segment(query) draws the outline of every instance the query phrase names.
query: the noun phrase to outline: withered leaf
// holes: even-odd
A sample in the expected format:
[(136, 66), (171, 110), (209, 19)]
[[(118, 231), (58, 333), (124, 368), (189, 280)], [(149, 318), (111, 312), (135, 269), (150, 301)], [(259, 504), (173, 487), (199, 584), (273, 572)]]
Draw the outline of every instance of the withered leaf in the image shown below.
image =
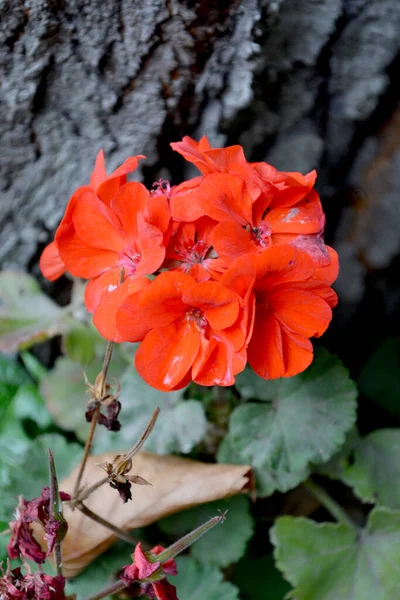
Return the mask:
[[(133, 501), (123, 505), (118, 494), (107, 484), (96, 490), (85, 502), (89, 509), (125, 531), (148, 525), (168, 515), (196, 505), (228, 497), (244, 491), (249, 484), (250, 476), (250, 466), (242, 465), (208, 464), (175, 456), (162, 456), (140, 451), (133, 460), (132, 474), (144, 479), (152, 485), (141, 485), (132, 487)], [(108, 529), (82, 514), (78, 509), (73, 510), (65, 503), (64, 514), (69, 526), (68, 533), (62, 544), (63, 562), (63, 572), (66, 577), (74, 577), (99, 555), (112, 545), (116, 538)], [(112, 462), (114, 454), (106, 453), (101, 455), (89, 457), (82, 485), (92, 485), (103, 477), (104, 473), (97, 465), (101, 463)], [(77, 473), (76, 468), (68, 478), (60, 483), (60, 489), (72, 494)]]

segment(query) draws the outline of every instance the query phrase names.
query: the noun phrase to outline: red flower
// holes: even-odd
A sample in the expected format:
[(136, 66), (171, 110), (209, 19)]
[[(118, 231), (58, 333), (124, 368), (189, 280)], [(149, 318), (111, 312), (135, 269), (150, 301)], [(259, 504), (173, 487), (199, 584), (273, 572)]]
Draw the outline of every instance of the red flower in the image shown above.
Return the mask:
[[(108, 206), (119, 187), (126, 183), (126, 175), (136, 169), (138, 164), (138, 159), (145, 158), (142, 154), (134, 157), (129, 157), (124, 163), (107, 177), (104, 161), (104, 154), (101, 149), (96, 157), (95, 166), (90, 178), (90, 188), (94, 190), (99, 198)], [(47, 246), (43, 252), (40, 261), (40, 267), (43, 274), (49, 280), (54, 281), (64, 274), (67, 269), (59, 253), (58, 245), (55, 240)], [(66, 226), (71, 216), (69, 209), (69, 205), (73, 201), (74, 195), (68, 203), (65, 214), (60, 224), (59, 229)]]
[(98, 198), (94, 191), (87, 187), (80, 187), (70, 200), (65, 216), (56, 233), (55, 241), (62, 260), (72, 276), (91, 279), (85, 291), (85, 302), (89, 311), (93, 312), (99, 304), (103, 294), (117, 287), (123, 268), (126, 277), (136, 279), (146, 274), (151, 274), (161, 266), (165, 255), (164, 237), (169, 225), (169, 210), (166, 197), (152, 197), (142, 184), (133, 182), (120, 187), (108, 206)]
[(176, 575), (177, 573), (176, 564), (174, 559), (169, 559), (163, 563), (157, 562), (150, 562), (149, 557), (150, 554), (156, 555), (161, 553), (165, 549), (161, 546), (157, 546), (153, 548), (148, 552), (143, 552), (140, 541), (135, 548), (134, 554), (132, 555), (133, 563), (124, 567), (120, 578), (129, 586), (138, 581), (141, 585), (141, 592), (151, 598), (156, 598), (160, 600), (178, 600), (176, 593), (176, 588), (166, 581), (165, 574)]
[(255, 313), (254, 328), (248, 347), (248, 362), (257, 374), (266, 379), (292, 376), (306, 369), (312, 361), (313, 349), (309, 338), (314, 336), (318, 337), (325, 331), (332, 317), (329, 299), (333, 302), (334, 292), (323, 282), (317, 278), (315, 265), (307, 254), (289, 245), (281, 245), (270, 247), (260, 254), (243, 257), (235, 261), (231, 268), (232, 273), (247, 275), (252, 269), (255, 276), (253, 291), (255, 298)]
[[(46, 557), (50, 555), (53, 550), (56, 540), (65, 536), (67, 527), (66, 522), (58, 520), (50, 515), (50, 489), (46, 486), (39, 497), (30, 501), (25, 500), (21, 495), (19, 498), (19, 502), (16, 512), (16, 519), (9, 523), (11, 530), (11, 537), (7, 548), (8, 554), (11, 559), (19, 558), (20, 555), (39, 564), (43, 563)], [(45, 537), (48, 547), (47, 553), (44, 553), (34, 538), (28, 524), (33, 522), (37, 522), (41, 524), (45, 531)], [(60, 492), (60, 500), (65, 501), (70, 500), (70, 495), (64, 492)]]
[(10, 571), (9, 566), (5, 574), (0, 580), (0, 597), (4, 600), (26, 600), (30, 599), (37, 600), (65, 600), (64, 590), (65, 584), (65, 578), (61, 576), (49, 576), (40, 571), (32, 572), (27, 564), (25, 568), (28, 572), (24, 575), (19, 567)]
[(28, 522), (25, 521), (24, 517), (26, 509), (29, 503), (20, 496), (18, 505), (15, 512), (15, 520), (10, 522), (11, 535), (10, 540), (7, 546), (7, 552), (10, 559), (16, 559), (22, 556), (39, 564), (43, 563), (46, 558), (46, 553), (42, 551), (41, 547), (35, 539), (29, 526)]
[(212, 243), (212, 234), (217, 222), (205, 217), (191, 223), (183, 223), (175, 222), (173, 226), (172, 232), (168, 246), (166, 250), (166, 258), (163, 265), (171, 270), (177, 270), (191, 275), (197, 281), (205, 281), (209, 279), (219, 279), (224, 268), (220, 261), (213, 250)]
[(216, 281), (196, 282), (187, 274), (176, 272), (166, 272), (161, 274), (138, 296), (128, 297), (118, 312), (116, 321), (120, 339), (127, 341), (139, 341), (144, 339), (135, 355), (135, 364), (138, 371), (149, 384), (161, 390), (179, 389), (191, 379), (204, 385), (233, 385), (236, 371), (234, 354), (242, 349), (247, 332), (243, 326), (244, 315), (240, 308), (244, 301), (239, 295)]

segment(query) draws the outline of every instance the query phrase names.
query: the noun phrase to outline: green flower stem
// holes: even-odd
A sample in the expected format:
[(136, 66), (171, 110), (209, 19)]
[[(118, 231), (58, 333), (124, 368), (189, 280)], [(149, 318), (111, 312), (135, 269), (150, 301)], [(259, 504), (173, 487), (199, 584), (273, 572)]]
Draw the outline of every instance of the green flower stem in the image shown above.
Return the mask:
[(93, 596), (88, 597), (86, 600), (100, 600), (110, 595), (115, 594), (127, 587), (125, 583), (121, 579), (113, 584), (110, 585), (105, 588)]
[(91, 424), (84, 450), (84, 452), (80, 466), (78, 475), (76, 480), (73, 494), (73, 498), (77, 498), (79, 491), (81, 482), (86, 465), (88, 457), (89, 456), (93, 439), (95, 430), (98, 420), (100, 413), (100, 405), (99, 401), (96, 405), (92, 418)]
[(156, 555), (149, 553), (147, 555), (150, 562), (159, 562), (163, 563), (179, 554), (201, 537), (212, 528), (219, 523), (224, 523), (226, 513), (221, 513), (220, 515), (212, 518), (208, 521), (174, 543), (161, 553)]
[(353, 520), (349, 517), (342, 507), (320, 486), (311, 480), (308, 480), (302, 484), (326, 509), (338, 522), (355, 531), (359, 531)]
[(134, 546), (138, 543), (138, 540), (132, 537), (128, 534), (111, 523), (101, 517), (89, 509), (86, 505), (81, 502), (77, 503), (77, 508), (85, 515), (94, 521), (102, 525), (106, 528), (110, 530), (120, 539)]

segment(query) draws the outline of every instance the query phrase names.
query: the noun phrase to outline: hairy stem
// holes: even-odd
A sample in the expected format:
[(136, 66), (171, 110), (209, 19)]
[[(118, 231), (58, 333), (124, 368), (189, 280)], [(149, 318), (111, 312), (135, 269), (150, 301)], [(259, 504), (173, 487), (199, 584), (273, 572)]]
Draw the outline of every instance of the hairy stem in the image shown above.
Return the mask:
[(353, 520), (349, 517), (343, 508), (320, 486), (311, 480), (308, 480), (302, 484), (338, 522), (353, 530), (357, 531), (357, 527)]
[(115, 594), (120, 591), (127, 587), (125, 583), (121, 580), (118, 581), (114, 583), (109, 586), (108, 586), (96, 594), (86, 599), (87, 600), (100, 600), (110, 595)]
[(102, 525), (106, 528), (110, 530), (119, 538), (129, 543), (129, 544), (136, 545), (139, 541), (128, 534), (89, 509), (86, 505), (81, 502), (77, 503), (77, 508), (85, 515), (94, 521)]
[(99, 418), (101, 406), (100, 401), (106, 394), (106, 380), (114, 346), (114, 342), (108, 342), (107, 345), (103, 363), (103, 367), (101, 373), (101, 378), (99, 388), (99, 398), (97, 398), (97, 403), (92, 418), (91, 425), (86, 442), (83, 456), (74, 489), (73, 497), (76, 498), (79, 492), (81, 482), (91, 448), (95, 431)]
[(73, 495), (74, 498), (77, 497), (83, 475), (90, 452), (95, 430), (98, 420), (100, 412), (101, 407), (99, 402), (98, 402), (95, 409), (93, 414), (90, 428), (86, 442), (83, 455), (78, 474), (75, 484)]

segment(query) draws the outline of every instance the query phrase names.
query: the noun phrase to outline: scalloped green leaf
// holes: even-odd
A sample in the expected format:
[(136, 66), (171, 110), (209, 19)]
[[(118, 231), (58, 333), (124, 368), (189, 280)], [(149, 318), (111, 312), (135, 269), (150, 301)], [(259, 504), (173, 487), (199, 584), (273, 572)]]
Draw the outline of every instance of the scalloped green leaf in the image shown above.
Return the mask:
[(365, 529), (358, 532), (342, 524), (317, 523), (308, 519), (285, 516), (278, 519), (270, 532), (271, 540), (275, 547), (275, 557), (277, 565), (294, 588), (290, 596), (299, 600), (393, 600), (399, 597), (400, 583), (400, 511), (395, 511), (382, 507), (377, 507), (370, 514)]
[(42, 292), (38, 283), (32, 276), (24, 272), (10, 271), (1, 271), (0, 276), (0, 351), (10, 352), (29, 347), (33, 344), (50, 338), (68, 329), (71, 317)]
[(352, 464), (347, 466), (343, 471), (340, 478), (345, 483), (353, 488), (357, 496), (365, 502), (376, 503), (392, 508), (400, 508), (400, 429), (382, 429), (375, 431), (359, 440), (354, 452)]
[(29, 443), (25, 442), (19, 453), (11, 445), (10, 449), (13, 460), (0, 463), (0, 520), (9, 521), (12, 517), (18, 495), (22, 494), (26, 499), (31, 499), (39, 495), (43, 487), (49, 483), (49, 474), (47, 448), (51, 449), (54, 455), (58, 478), (61, 480), (69, 474), (79, 461), (82, 453), (82, 447), (75, 443), (70, 444), (60, 434), (44, 434)]
[(241, 397), (247, 400), (250, 399), (256, 399), (264, 401), (273, 401), (279, 392), (282, 380), (278, 379), (272, 380), (266, 380), (260, 377), (248, 366), (245, 370), (237, 375), (236, 378), (235, 386), (240, 393)]
[(270, 402), (257, 403), (251, 402), (243, 404), (235, 409), (230, 417), (229, 434), (235, 453), (239, 455), (241, 460), (247, 461), (269, 480), (270, 493), (275, 490), (285, 491), (303, 479), (306, 475), (311, 464), (319, 464), (328, 461), (344, 442), (346, 434), (355, 423), (357, 403), (356, 404), (357, 390), (355, 384), (349, 377), (348, 372), (337, 357), (330, 355), (326, 350), (321, 350), (316, 353), (314, 364), (306, 371), (295, 377), (280, 380), (274, 395)]
[[(210, 503), (172, 515), (158, 522), (160, 530), (175, 537), (184, 535), (202, 524), (209, 518), (216, 515), (220, 511), (228, 511), (225, 522), (216, 526), (205, 535), (195, 542), (191, 548), (191, 555), (202, 564), (214, 564), (221, 567), (226, 567), (230, 564), (236, 562), (245, 554), (248, 541), (252, 537), (254, 528), (253, 519), (250, 513), (249, 499), (244, 496), (235, 496), (229, 499)], [(209, 552), (211, 547), (213, 551)]]
[[(274, 472), (269, 467), (268, 463), (259, 467), (253, 467), (252, 470), (255, 480), (257, 497), (268, 497), (278, 488), (282, 493), (297, 486), (298, 484), (307, 479), (310, 473), (310, 469), (306, 468), (302, 470), (290, 473), (281, 474), (278, 482)], [(231, 436), (227, 435), (220, 444), (217, 454), (217, 461), (221, 463), (230, 464), (247, 464), (250, 462), (245, 458), (240, 456), (235, 449)]]
[(182, 390), (168, 393), (159, 391), (149, 386), (138, 374), (132, 366), (125, 373), (120, 381), (121, 387), (120, 401), (122, 405), (120, 416), (122, 427), (120, 431), (115, 433), (109, 432), (103, 436), (101, 431), (95, 439), (94, 448), (96, 452), (102, 452), (108, 450), (118, 450), (132, 446), (140, 437), (147, 425), (155, 408), (159, 407), (161, 412), (153, 431), (145, 444), (144, 448), (159, 454), (168, 454), (176, 452), (187, 454), (204, 438), (207, 428), (207, 421), (204, 408), (200, 401), (190, 399), (184, 400)]
[(212, 565), (202, 565), (190, 557), (179, 557), (176, 559), (178, 570), (178, 575), (173, 577), (168, 578), (172, 584), (176, 586), (179, 600), (239, 600), (239, 590), (231, 583), (223, 580), (223, 576), (220, 570), (216, 567)]

